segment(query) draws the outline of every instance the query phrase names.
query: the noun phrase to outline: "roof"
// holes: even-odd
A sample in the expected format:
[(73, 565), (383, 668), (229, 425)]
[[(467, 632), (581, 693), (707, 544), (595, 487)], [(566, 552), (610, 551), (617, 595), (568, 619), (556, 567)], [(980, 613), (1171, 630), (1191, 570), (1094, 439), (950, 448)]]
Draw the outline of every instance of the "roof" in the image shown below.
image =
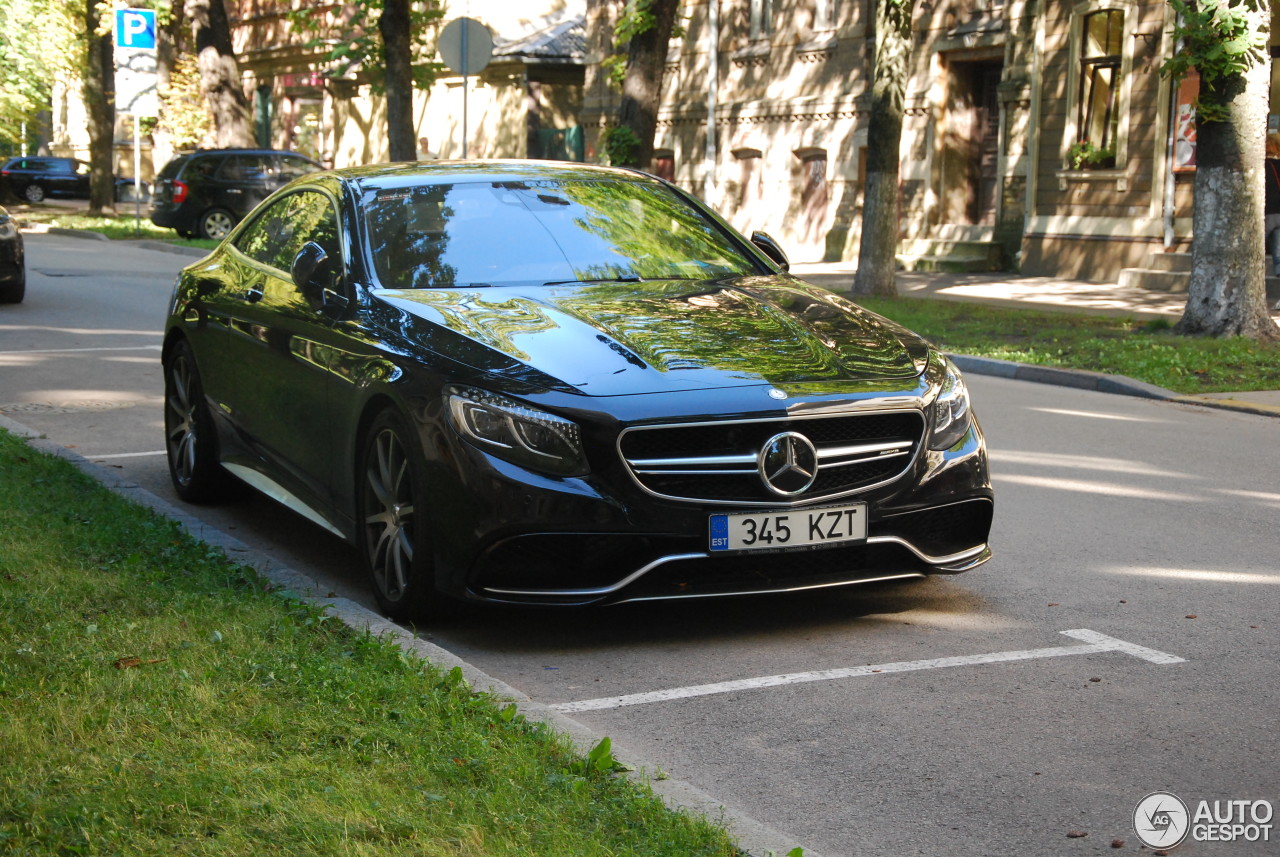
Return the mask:
[(358, 185), (363, 189), (389, 190), (438, 184), (473, 182), (514, 182), (547, 180), (586, 181), (608, 179), (626, 181), (652, 181), (651, 177), (633, 170), (562, 161), (510, 160), (430, 160), (349, 167), (325, 173), (314, 173), (313, 177), (333, 176)]
[(493, 59), (567, 62), (577, 64), (586, 62), (586, 44), (584, 16), (578, 15), (518, 39), (495, 46)]

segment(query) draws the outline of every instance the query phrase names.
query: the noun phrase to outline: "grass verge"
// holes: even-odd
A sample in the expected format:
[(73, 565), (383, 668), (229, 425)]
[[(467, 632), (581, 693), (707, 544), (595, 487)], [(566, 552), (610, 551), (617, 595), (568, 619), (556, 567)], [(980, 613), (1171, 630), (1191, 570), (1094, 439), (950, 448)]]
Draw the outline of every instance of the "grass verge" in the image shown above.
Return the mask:
[(858, 298), (860, 304), (911, 329), (949, 351), (1048, 366), (1089, 370), (1127, 376), (1184, 394), (1280, 389), (1280, 346), (1238, 338), (1216, 339), (1175, 335), (1164, 320), (1145, 322), (1130, 318), (988, 307), (976, 304), (915, 298)]
[(558, 736), (486, 694), (472, 693), (457, 671), (444, 673), (373, 637), (359, 634), (307, 605), (273, 594), (259, 577), (187, 536), (175, 523), (120, 499), (62, 460), (39, 453), (0, 430), (0, 748), (0, 855), (260, 855), (264, 850), (291, 855), (737, 855), (726, 833), (703, 818), (669, 811), (646, 788), (616, 775), (606, 746), (583, 760)]
[(151, 223), (147, 215), (147, 205), (143, 205), (140, 221), (135, 215), (132, 202), (117, 203), (117, 215), (92, 216), (56, 207), (26, 206), (12, 209), (11, 213), (23, 224), (41, 224), (52, 227), (97, 232), (116, 240), (159, 240), (181, 246), (188, 246), (210, 249), (216, 247), (219, 242), (205, 239), (181, 239), (173, 229), (159, 227)]

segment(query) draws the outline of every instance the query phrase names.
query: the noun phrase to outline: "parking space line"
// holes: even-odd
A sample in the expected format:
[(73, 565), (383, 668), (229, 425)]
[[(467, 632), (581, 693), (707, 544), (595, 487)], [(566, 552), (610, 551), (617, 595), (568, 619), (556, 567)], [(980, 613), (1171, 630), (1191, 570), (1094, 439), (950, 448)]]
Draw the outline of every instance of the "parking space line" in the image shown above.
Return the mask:
[(1074, 629), (1059, 633), (1084, 641), (1084, 644), (1015, 651), (1011, 651), (794, 673), (737, 680), (641, 693), (585, 700), (551, 705), (551, 709), (564, 713), (611, 709), (687, 698), (803, 683), (950, 667), (1019, 661), (1075, 655), (1115, 652), (1127, 654), (1158, 664), (1172, 664), (1184, 662), (1184, 658), (1120, 640), (1088, 629)]
[(84, 457), (92, 461), (141, 457), (166, 456), (166, 450), (153, 451), (139, 452), (96, 455), (85, 455)]

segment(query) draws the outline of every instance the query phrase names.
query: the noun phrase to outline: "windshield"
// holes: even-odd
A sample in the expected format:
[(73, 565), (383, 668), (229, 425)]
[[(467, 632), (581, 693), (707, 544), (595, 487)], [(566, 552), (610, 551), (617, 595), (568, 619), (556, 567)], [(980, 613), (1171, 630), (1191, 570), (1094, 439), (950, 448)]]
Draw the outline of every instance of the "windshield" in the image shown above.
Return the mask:
[(726, 231), (661, 184), (625, 180), (542, 180), (534, 181), (482, 182), (372, 190), (363, 195), (364, 218), (374, 270), (381, 287), (395, 289), (554, 284), (568, 282), (611, 280), (701, 279), (761, 273)]

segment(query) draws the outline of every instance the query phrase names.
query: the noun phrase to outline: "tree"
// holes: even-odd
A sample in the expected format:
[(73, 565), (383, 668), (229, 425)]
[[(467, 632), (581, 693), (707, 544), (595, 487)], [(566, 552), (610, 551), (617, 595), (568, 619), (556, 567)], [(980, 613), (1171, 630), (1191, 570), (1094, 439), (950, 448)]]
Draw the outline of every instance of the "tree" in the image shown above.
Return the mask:
[(866, 177), (858, 264), (853, 289), (854, 294), (896, 295), (896, 258), (899, 236), (899, 170), (906, 84), (911, 52), (912, 0), (875, 0), (875, 35), (871, 100), (867, 143)]
[(378, 29), (381, 36), (387, 111), (389, 157), (391, 161), (416, 161), (417, 146), (413, 114), (413, 76), (410, 6), (409, 0), (383, 0), (383, 9), (378, 21)]
[(615, 43), (619, 49), (626, 48), (625, 60), (618, 55), (611, 59), (611, 77), (620, 84), (622, 95), (615, 127), (611, 129), (603, 142), (613, 164), (650, 169), (669, 43), (674, 31), (679, 0), (627, 0), (627, 5), (615, 28)]
[(1197, 141), (1191, 277), (1186, 308), (1174, 330), (1188, 335), (1241, 336), (1263, 341), (1280, 341), (1280, 332), (1267, 311), (1264, 270), (1263, 197), (1264, 146), (1270, 69), (1267, 47), (1270, 17), (1269, 0), (1170, 0), (1180, 17), (1175, 36), (1181, 40), (1179, 50), (1161, 70), (1177, 78), (1193, 67), (1200, 73), (1201, 87), (1196, 109)]
[(230, 26), (223, 0), (187, 0), (185, 12), (191, 24), (204, 95), (214, 122), (217, 147), (252, 147), (255, 143), (250, 105), (243, 89), (236, 55), (232, 44)]
[(110, 28), (103, 20), (103, 14), (111, 12), (111, 7), (98, 0), (84, 0), (83, 11), (84, 34), (83, 55), (82, 96), (87, 113), (90, 144), (89, 159), (91, 171), (89, 208), (88, 213), (92, 215), (114, 210), (114, 132), (115, 118), (114, 95), (114, 43)]
[(326, 47), (324, 61), (330, 65), (329, 75), (342, 78), (356, 71), (368, 72), (372, 92), (386, 95), (389, 157), (393, 161), (414, 160), (416, 156), (415, 125), (413, 113), (413, 89), (428, 89), (443, 66), (428, 59), (435, 53), (435, 27), (444, 14), (438, 0), (411, 2), (407, 0), (353, 0), (345, 5), (337, 18), (315, 14), (315, 9), (303, 7), (290, 14), (290, 21), (299, 31), (313, 35), (306, 47)]
[[(73, 33), (78, 33), (82, 25), (79, 14), (62, 4), (44, 0), (5, 0), (0, 6), (0, 151), (19, 153), (26, 142), (22, 137), (24, 127), (30, 137), (39, 123), (39, 114), (49, 109), (55, 72), (66, 71), (75, 52), (70, 48)], [(77, 19), (73, 27), (68, 19), (73, 13)]]

